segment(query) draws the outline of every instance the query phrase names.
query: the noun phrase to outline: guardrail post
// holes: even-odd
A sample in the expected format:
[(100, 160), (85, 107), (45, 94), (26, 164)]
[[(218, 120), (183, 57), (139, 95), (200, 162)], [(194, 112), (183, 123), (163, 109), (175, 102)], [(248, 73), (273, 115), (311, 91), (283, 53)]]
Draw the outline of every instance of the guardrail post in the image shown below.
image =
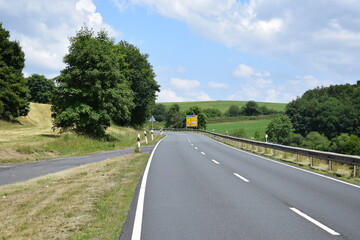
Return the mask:
[(298, 162), (299, 155), (297, 153), (295, 156), (295, 162)]
[(332, 161), (329, 160), (329, 172), (332, 172)]
[(356, 176), (357, 167), (358, 166), (354, 165), (353, 174), (354, 179)]
[(273, 149), (273, 156), (275, 159), (276, 155), (276, 151), (277, 150)]
[(310, 165), (310, 167), (313, 167), (313, 157), (309, 157)]
[(287, 152), (283, 151), (283, 160), (286, 160), (286, 153)]

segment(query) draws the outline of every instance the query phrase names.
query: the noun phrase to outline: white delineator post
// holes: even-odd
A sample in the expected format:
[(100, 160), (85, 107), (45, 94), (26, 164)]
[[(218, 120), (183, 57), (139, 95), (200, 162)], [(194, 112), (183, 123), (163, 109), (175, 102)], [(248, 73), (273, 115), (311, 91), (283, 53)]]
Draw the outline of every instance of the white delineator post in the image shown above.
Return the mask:
[(154, 140), (154, 133), (152, 129), (151, 131), (151, 138), (153, 142)]
[(145, 130), (144, 132), (146, 145), (147, 144), (148, 144), (147, 134)]
[(140, 148), (140, 134), (138, 134), (137, 139), (137, 143), (139, 150)]

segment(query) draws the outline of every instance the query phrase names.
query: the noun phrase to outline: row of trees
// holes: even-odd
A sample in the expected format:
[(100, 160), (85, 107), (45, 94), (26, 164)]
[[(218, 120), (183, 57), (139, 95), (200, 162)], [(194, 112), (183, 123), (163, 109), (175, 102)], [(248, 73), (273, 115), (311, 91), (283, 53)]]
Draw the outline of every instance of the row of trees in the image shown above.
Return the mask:
[[(162, 117), (164, 117), (165, 123), (165, 127), (168, 128), (185, 128), (186, 126), (186, 115), (197, 115), (198, 117), (198, 129), (206, 129), (207, 125), (207, 117), (203, 110), (199, 107), (195, 106), (189, 108), (187, 111), (183, 112), (180, 109), (180, 108), (179, 104), (174, 104), (170, 106), (169, 110), (165, 112), (165, 114), (160, 116), (154, 115), (155, 119), (159, 121), (158, 119)], [(160, 105), (164, 106), (165, 105), (159, 104)], [(155, 108), (157, 109), (160, 107)]]
[(160, 87), (155, 80), (155, 74), (146, 54), (142, 54), (137, 47), (124, 41), (117, 43), (107, 35), (106, 31), (101, 31), (96, 34), (85, 26), (75, 36), (70, 38), (69, 53), (63, 58), (67, 68), (62, 70), (60, 75), (53, 80), (46, 79), (44, 76), (35, 74), (25, 80), (22, 73), (25, 59), (19, 43), (10, 41), (8, 32), (0, 26), (0, 119), (9, 120), (21, 116), (26, 116), (29, 110), (29, 101), (44, 103), (52, 103), (52, 116), (54, 120), (54, 129), (58, 128), (61, 132), (70, 131), (96, 138), (105, 138), (105, 131), (111, 122), (123, 125), (128, 125), (136, 127), (141, 126), (149, 119), (155, 104), (156, 92), (160, 91)]
[[(268, 115), (272, 114), (276, 114), (281, 113), (273, 109), (270, 109), (266, 106), (259, 106), (257, 102), (253, 101), (249, 101), (241, 108), (237, 105), (231, 105), (228, 110), (224, 113), (222, 113), (220, 109), (214, 108), (207, 108), (201, 111), (209, 118), (221, 117), (223, 116), (228, 117), (249, 116)], [(168, 110), (167, 110), (166, 106), (160, 103), (156, 105), (153, 114), (156, 120), (160, 122), (165, 121), (166, 115)]]
[(308, 91), (301, 97), (289, 103), (286, 108), (286, 114), (275, 119), (268, 125), (267, 132), (269, 136), (269, 140), (276, 143), (313, 149), (327, 151), (356, 155), (360, 155), (360, 81), (355, 85), (349, 84), (332, 86), (324, 88), (318, 88)]
[(253, 116), (266, 115), (275, 114), (279, 113), (279, 112), (273, 109), (271, 109), (266, 106), (259, 106), (257, 102), (253, 101), (248, 101), (244, 106), (240, 108), (239, 106), (235, 105), (231, 105), (224, 115), (229, 117), (246, 116)]

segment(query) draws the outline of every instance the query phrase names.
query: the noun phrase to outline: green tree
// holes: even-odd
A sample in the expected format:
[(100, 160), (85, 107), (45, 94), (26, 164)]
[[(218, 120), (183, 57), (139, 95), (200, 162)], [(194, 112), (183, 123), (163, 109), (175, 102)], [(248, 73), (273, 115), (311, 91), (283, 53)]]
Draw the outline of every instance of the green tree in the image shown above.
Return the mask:
[(356, 155), (360, 155), (360, 137), (359, 137), (355, 135), (344, 134), (344, 133), (332, 139), (331, 144), (330, 150), (334, 152), (346, 154)]
[(167, 110), (165, 105), (161, 104), (155, 104), (155, 107), (153, 111), (153, 115), (156, 120), (156, 121), (161, 122), (165, 121), (166, 120), (166, 116)]
[(317, 132), (310, 132), (305, 138), (302, 143), (301, 146), (301, 147), (311, 149), (324, 151), (328, 151), (330, 148), (330, 146), (331, 142), (325, 136)]
[(29, 90), (30, 96), (29, 100), (32, 102), (43, 103), (49, 103), (51, 102), (51, 98), (53, 95), (55, 91), (55, 85), (53, 80), (49, 79), (42, 75), (36, 74), (32, 75), (26, 79), (26, 84)]
[(135, 126), (142, 126), (150, 117), (155, 105), (156, 93), (160, 91), (160, 87), (157, 83), (155, 79), (155, 74), (151, 65), (148, 60), (149, 54), (142, 54), (139, 49), (135, 46), (125, 41), (121, 41), (118, 45), (119, 51), (124, 56), (125, 66), (124, 72), (127, 80), (130, 84), (130, 86), (134, 94), (134, 98), (135, 108), (131, 112), (130, 125)]
[(293, 126), (288, 116), (284, 115), (281, 115), (271, 121), (268, 126), (266, 131), (268, 135), (268, 140), (271, 142), (282, 144), (287, 144), (289, 140), (288, 139), (291, 134), (294, 130)]
[(245, 116), (256, 116), (260, 114), (260, 112), (258, 104), (254, 101), (248, 101), (242, 109), (241, 113), (242, 112)]
[(25, 85), (26, 82), (23, 76), (22, 71), (24, 67), (25, 60), (25, 56), (19, 43), (15, 41), (9, 41), (10, 33), (3, 28), (2, 23), (0, 23), (0, 119), (9, 120), (21, 116), (25, 116), (29, 113), (28, 90)]
[(221, 117), (222, 114), (220, 110), (216, 108), (207, 108), (203, 110), (205, 111), (203, 112), (207, 115), (206, 116), (210, 118), (215, 117)]
[(231, 117), (235, 117), (240, 115), (241, 113), (239, 106), (235, 105), (231, 105), (228, 110), (227, 115)]
[(194, 106), (193, 107), (189, 107), (191, 108), (186, 112), (186, 115), (197, 115), (198, 117), (198, 125), (197, 129), (206, 129), (207, 125), (207, 117), (205, 113), (204, 113), (200, 107)]
[(125, 122), (130, 120), (131, 115), (131, 111), (134, 107), (133, 101), (133, 95), (128, 82), (122, 72), (119, 59), (120, 55), (117, 49), (114, 45), (114, 41), (108, 37), (106, 32), (100, 31), (95, 35), (93, 31), (84, 26), (75, 36), (70, 38), (70, 42), (69, 53), (64, 57), (64, 61), (67, 65), (65, 69), (61, 71), (61, 75), (57, 79), (59, 85), (56, 96), (54, 99), (52, 109), (54, 120), (54, 128), (58, 128), (62, 131), (70, 130), (80, 134), (86, 135), (95, 138), (101, 138), (105, 137), (105, 131), (110, 125), (111, 119), (120, 119)]
[(165, 127), (168, 128), (183, 128), (185, 125), (185, 119), (184, 114), (181, 113), (179, 104), (174, 104), (172, 105), (171, 105), (168, 111), (166, 116), (166, 120)]

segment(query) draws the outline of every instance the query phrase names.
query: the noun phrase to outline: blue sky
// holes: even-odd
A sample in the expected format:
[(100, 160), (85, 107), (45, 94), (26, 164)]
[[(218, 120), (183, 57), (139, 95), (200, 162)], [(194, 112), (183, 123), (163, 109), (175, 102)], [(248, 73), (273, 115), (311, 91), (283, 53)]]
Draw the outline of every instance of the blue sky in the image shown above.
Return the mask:
[(50, 1), (42, 0), (22, 0), (12, 1), (0, 0), (0, 20), (5, 28), (10, 31), (12, 39), (19, 41), (26, 55), (26, 67), (23, 72), (27, 76), (36, 73), (51, 77), (57, 76), (64, 65), (61, 60), (67, 51), (69, 36), (74, 36), (84, 23), (96, 31), (105, 28), (116, 41), (125, 40), (138, 46), (143, 53), (148, 53), (161, 88), (158, 98), (158, 102), (216, 100), (250, 100), (272, 102), (288, 102), (312, 88), (334, 84), (356, 83), (359, 79), (360, 53), (360, 2), (351, 0), (314, 1), (308, 0), (299, 1), (281, 0), (250, 0), (246, 1), (226, 0), (81, 0)]

